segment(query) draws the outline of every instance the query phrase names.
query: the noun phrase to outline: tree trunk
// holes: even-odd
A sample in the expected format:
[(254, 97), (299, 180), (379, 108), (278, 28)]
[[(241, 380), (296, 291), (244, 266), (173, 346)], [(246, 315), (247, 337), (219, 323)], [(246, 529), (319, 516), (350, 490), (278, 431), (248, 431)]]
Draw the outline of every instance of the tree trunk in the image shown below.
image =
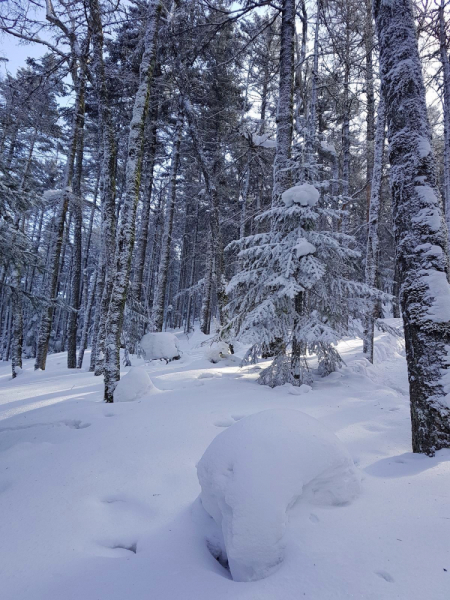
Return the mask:
[(53, 243), (50, 261), (50, 274), (43, 294), (48, 301), (48, 305), (44, 308), (39, 329), (35, 366), (35, 370), (45, 370), (47, 356), (50, 337), (59, 277), (60, 259), (63, 243), (66, 216), (68, 208), (72, 182), (79, 129), (81, 125), (81, 111), (84, 93), (81, 77), (77, 83), (77, 90), (74, 109), (74, 118), (72, 128), (63, 189), (63, 194), (57, 212), (55, 227), (56, 238)]
[[(378, 113), (374, 155), (374, 161), (371, 184), (371, 192), (369, 216), (366, 262), (365, 273), (365, 281), (367, 285), (373, 288), (376, 284), (378, 268), (379, 245), (378, 228), (381, 205), (381, 189), (384, 145), (385, 135), (385, 117), (384, 100), (381, 98), (378, 109)], [(373, 364), (374, 336), (375, 312), (376, 309), (375, 304), (367, 316), (364, 337), (363, 351), (369, 361)]]
[(84, 146), (84, 113), (85, 109), (84, 94), (84, 74), (81, 80), (81, 93), (82, 97), (80, 101), (79, 111), (80, 115), (80, 123), (77, 142), (77, 148), (76, 165), (73, 184), (73, 194), (71, 204), (74, 228), (72, 264), (71, 290), (71, 309), (68, 322), (67, 363), (67, 368), (76, 368), (76, 360), (77, 328), (81, 297), (80, 298), (81, 287), (82, 265), (82, 223), (83, 219), (82, 208), (81, 182)]
[(154, 331), (161, 332), (163, 327), (164, 317), (164, 311), (166, 296), (166, 291), (170, 260), (170, 255), (173, 225), (175, 211), (176, 189), (180, 151), (181, 137), (183, 125), (183, 118), (180, 112), (178, 117), (174, 133), (174, 140), (171, 161), (171, 170), (165, 217), (164, 233), (162, 243), (160, 262), (157, 287), (153, 307), (153, 313), (152, 318)]
[(401, 287), (401, 304), (404, 323), (411, 406), (413, 451), (433, 455), (438, 449), (450, 447), (450, 405), (447, 392), (450, 381), (450, 362), (448, 352), (450, 344), (450, 287), (448, 281), (447, 231), (435, 177), (430, 127), (428, 122), (424, 87), (411, 2), (410, 0), (374, 0), (374, 10), (380, 50), (380, 71), (388, 128), (389, 155), (398, 268)]
[(144, 51), (140, 67), (140, 84), (135, 98), (129, 136), (126, 169), (125, 197), (121, 215), (121, 222), (117, 238), (117, 247), (115, 259), (115, 266), (106, 327), (104, 377), (105, 375), (105, 389), (104, 398), (106, 402), (113, 402), (115, 388), (120, 378), (120, 343), (122, 330), (124, 309), (129, 282), (132, 252), (134, 243), (134, 233), (140, 186), (142, 161), (143, 156), (144, 126), (148, 112), (151, 87), (156, 59), (156, 54), (160, 17), (162, 10), (161, 0), (154, 0), (149, 5), (149, 13), (144, 40)]
[(447, 227), (450, 233), (450, 67), (448, 53), (445, 16), (444, 17), (445, 0), (441, 0), (439, 11), (439, 32), (440, 54), (443, 73), (443, 101), (444, 123), (444, 203)]

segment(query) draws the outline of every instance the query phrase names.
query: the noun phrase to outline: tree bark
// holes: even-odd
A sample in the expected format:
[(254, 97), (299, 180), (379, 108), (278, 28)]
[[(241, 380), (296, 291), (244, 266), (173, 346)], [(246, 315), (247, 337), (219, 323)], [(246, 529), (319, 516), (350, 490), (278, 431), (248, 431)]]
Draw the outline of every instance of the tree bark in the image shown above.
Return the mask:
[[(376, 285), (378, 269), (379, 243), (378, 228), (381, 205), (381, 188), (383, 161), (383, 155), (385, 136), (385, 117), (384, 100), (381, 98), (378, 109), (377, 123), (374, 154), (374, 162), (371, 183), (371, 193), (369, 213), (365, 275), (365, 283), (372, 288)], [(367, 317), (364, 335), (363, 351), (369, 361), (373, 364), (375, 312), (376, 308), (374, 304)]]
[(398, 268), (401, 287), (401, 304), (404, 323), (411, 406), (413, 451), (433, 455), (438, 449), (450, 447), (450, 404), (447, 392), (450, 381), (450, 362), (448, 350), (450, 343), (450, 287), (448, 281), (447, 231), (442, 211), (442, 204), (436, 184), (430, 129), (427, 117), (425, 91), (418, 50), (411, 0), (374, 0), (374, 10), (380, 50), (380, 71), (388, 128), (389, 155)]
[(140, 67), (140, 84), (135, 98), (129, 136), (126, 169), (125, 197), (122, 210), (120, 227), (118, 231), (115, 264), (106, 328), (104, 377), (105, 375), (105, 385), (104, 400), (109, 403), (113, 402), (114, 396), (114, 390), (120, 378), (120, 345), (124, 310), (129, 283), (132, 252), (134, 243), (134, 234), (137, 206), (139, 198), (143, 152), (144, 126), (148, 112), (151, 87), (156, 59), (157, 42), (162, 4), (160, 0), (154, 0), (149, 5), (149, 13), (144, 40), (144, 51)]
[(178, 168), (179, 164), (181, 139), (183, 124), (183, 117), (180, 111), (175, 128), (174, 135), (174, 142), (172, 151), (170, 179), (165, 216), (164, 234), (163, 236), (157, 287), (153, 307), (153, 313), (152, 318), (154, 331), (161, 332), (163, 327), (164, 319), (164, 311), (168, 276), (170, 260), (170, 255), (175, 207)]

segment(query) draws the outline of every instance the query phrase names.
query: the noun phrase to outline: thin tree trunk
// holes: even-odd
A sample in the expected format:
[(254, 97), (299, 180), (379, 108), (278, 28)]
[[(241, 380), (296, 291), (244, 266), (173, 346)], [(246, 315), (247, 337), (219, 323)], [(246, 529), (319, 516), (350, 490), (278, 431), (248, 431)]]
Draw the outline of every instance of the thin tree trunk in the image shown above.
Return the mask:
[(444, 203), (447, 227), (450, 234), (450, 68), (448, 52), (445, 17), (444, 13), (445, 7), (445, 0), (441, 0), (439, 11), (439, 31), (440, 53), (443, 75), (443, 101), (444, 123)]
[(166, 296), (166, 291), (170, 260), (170, 255), (173, 225), (175, 211), (176, 189), (180, 153), (181, 137), (183, 125), (183, 117), (181, 112), (178, 117), (174, 133), (174, 142), (172, 151), (170, 180), (165, 215), (165, 222), (160, 261), (157, 288), (154, 301), (152, 318), (154, 331), (161, 332), (164, 320), (164, 311)]
[(72, 310), (70, 311), (68, 323), (67, 368), (76, 368), (76, 351), (78, 318), (81, 301), (82, 251), (82, 223), (83, 219), (82, 206), (81, 185), (84, 145), (84, 113), (85, 109), (84, 94), (84, 73), (81, 80), (81, 89), (82, 97), (79, 108), (80, 116), (80, 122), (77, 143), (77, 148), (76, 165), (73, 184), (73, 195), (71, 205), (74, 227), (72, 265), (71, 288), (70, 293)]
[(82, 106), (84, 93), (81, 78), (77, 83), (77, 90), (75, 102), (74, 120), (73, 122), (63, 190), (63, 194), (58, 209), (55, 226), (56, 236), (51, 254), (50, 265), (50, 274), (43, 295), (47, 298), (49, 303), (42, 313), (38, 336), (35, 366), (35, 370), (45, 370), (47, 356), (54, 310), (54, 303), (56, 299), (60, 265), (60, 257), (63, 244), (66, 214), (68, 209), (71, 183), (73, 178), (74, 164), (77, 146), (78, 134), (81, 124), (81, 115), (80, 110)]
[[(371, 194), (369, 215), (367, 247), (365, 274), (365, 281), (367, 285), (373, 288), (376, 284), (378, 269), (379, 243), (378, 228), (381, 205), (381, 189), (384, 145), (385, 135), (385, 117), (384, 100), (381, 98), (378, 109), (377, 125), (375, 142), (373, 174), (371, 182)], [(367, 316), (364, 338), (363, 351), (369, 361), (373, 363), (374, 342), (375, 304)]]
[(81, 337), (80, 346), (78, 357), (77, 368), (80, 369), (82, 368), (84, 353), (87, 347), (88, 334), (89, 330), (89, 326), (94, 299), (97, 286), (97, 269), (93, 276), (93, 280), (91, 285), (91, 289), (89, 294), (86, 308), (84, 318), (83, 329)]

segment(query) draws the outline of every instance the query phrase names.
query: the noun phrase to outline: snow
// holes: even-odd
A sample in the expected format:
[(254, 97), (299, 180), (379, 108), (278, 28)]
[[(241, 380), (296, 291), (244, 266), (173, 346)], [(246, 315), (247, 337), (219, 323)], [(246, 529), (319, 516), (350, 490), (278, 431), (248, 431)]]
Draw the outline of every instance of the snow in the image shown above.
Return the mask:
[(294, 204), (299, 204), (302, 206), (308, 206), (312, 207), (316, 205), (319, 199), (320, 193), (312, 184), (304, 183), (303, 184), (295, 186), (283, 192), (282, 199), (286, 207), (290, 207)]
[(152, 382), (146, 370), (142, 367), (133, 367), (118, 383), (114, 392), (114, 402), (130, 402), (152, 394), (158, 391)]
[(336, 155), (336, 150), (334, 144), (326, 141), (321, 141), (321, 147), (324, 152), (327, 152), (333, 155)]
[(172, 360), (180, 356), (180, 351), (177, 337), (173, 333), (167, 332), (160, 332), (156, 333), (146, 333), (141, 340), (140, 345), (145, 357), (148, 361), (161, 359)]
[(276, 148), (276, 141), (274, 140), (268, 139), (270, 138), (270, 134), (257, 135), (258, 134), (252, 134), (252, 143), (256, 146), (267, 148)]
[(271, 409), (254, 414), (237, 422), (214, 439), (198, 464), (197, 471), (200, 484), (202, 505), (218, 526), (223, 537), (224, 549), (233, 579), (237, 581), (252, 581), (265, 578), (279, 568), (284, 558), (286, 528), (290, 509), (305, 496), (312, 502), (327, 505), (341, 505), (354, 499), (359, 491), (359, 478), (348, 452), (335, 435), (316, 420), (299, 411), (290, 409)]
[(419, 271), (421, 281), (428, 291), (425, 294), (425, 299), (431, 302), (427, 310), (427, 317), (435, 323), (444, 323), (450, 321), (450, 286), (448, 282), (446, 273), (442, 271), (438, 271), (434, 269), (424, 269)]
[(427, 138), (423, 137), (420, 137), (417, 145), (420, 158), (424, 158), (429, 155), (432, 149), (431, 146), (430, 142)]
[(207, 345), (205, 352), (205, 357), (212, 363), (217, 363), (221, 360), (229, 356), (230, 352), (229, 349), (229, 345), (222, 341), (214, 342)]
[(415, 189), (421, 200), (429, 205), (429, 207), (421, 209), (415, 217), (411, 217), (413, 222), (428, 226), (433, 233), (439, 231), (442, 225), (440, 212), (437, 210), (438, 203), (434, 189), (427, 185), (416, 185)]
[(302, 256), (305, 256), (309, 254), (313, 254), (316, 250), (316, 247), (305, 239), (305, 238), (300, 237), (297, 242), (297, 243), (294, 247), (294, 249), (298, 258)]
[[(46, 370), (33, 372), (33, 360), (25, 360), (21, 376), (11, 380), (11, 363), (0, 363), (0, 569), (2, 600), (113, 600), (158, 598), (164, 600), (297, 600), (302, 597), (317, 600), (448, 600), (450, 586), (449, 451), (439, 451), (434, 458), (411, 454), (408, 384), (401, 340), (376, 333), (374, 366), (362, 357), (361, 340), (348, 338), (337, 346), (347, 366), (327, 377), (315, 379), (309, 394), (290, 395), (288, 386), (271, 389), (255, 384), (260, 371), (253, 366), (241, 368), (225, 359), (213, 365), (203, 356), (206, 337), (196, 332), (189, 340), (179, 333), (180, 361), (146, 363), (132, 355), (133, 367), (142, 366), (160, 392), (138, 402), (102, 403), (103, 380), (87, 371), (91, 353), (86, 352), (83, 369), (66, 370), (66, 353), (49, 355)], [(361, 496), (347, 506), (312, 506), (306, 497), (290, 509), (285, 534), (285, 559), (277, 571), (265, 579), (248, 583), (237, 583), (209, 551), (205, 540), (218, 528), (197, 501), (200, 491), (195, 466), (219, 432), (233, 430), (235, 422), (268, 409), (291, 409), (310, 415), (334, 433), (345, 446), (363, 476)], [(221, 373), (222, 377), (198, 380), (200, 373)], [(122, 366), (123, 381), (130, 369)], [(246, 350), (235, 348), (239, 357)]]

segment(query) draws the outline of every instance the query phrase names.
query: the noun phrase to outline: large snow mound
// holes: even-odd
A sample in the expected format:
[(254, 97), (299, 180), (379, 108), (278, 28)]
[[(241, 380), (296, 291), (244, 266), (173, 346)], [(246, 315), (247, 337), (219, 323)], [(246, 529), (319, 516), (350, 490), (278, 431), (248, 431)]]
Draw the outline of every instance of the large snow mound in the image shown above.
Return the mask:
[(314, 186), (308, 183), (303, 183), (303, 184), (295, 186), (283, 192), (282, 197), (283, 202), (288, 207), (292, 206), (295, 203), (305, 207), (309, 205), (312, 207), (316, 205), (319, 199), (320, 193)]
[(141, 340), (140, 344), (146, 360), (156, 360), (160, 359), (171, 360), (179, 358), (180, 354), (178, 338), (172, 333), (168, 332), (159, 332), (155, 333), (146, 333)]
[(201, 486), (201, 503), (219, 527), (217, 540), (207, 540), (210, 546), (220, 547), (216, 554), (227, 560), (233, 579), (237, 581), (254, 581), (268, 576), (279, 567), (284, 558), (285, 536), (289, 510), (302, 496), (305, 501), (328, 505), (344, 505), (356, 497), (360, 488), (360, 480), (349, 453), (337, 437), (315, 419), (299, 411), (290, 409), (271, 409), (251, 415), (239, 421), (218, 435), (206, 450), (197, 467), (198, 478)]
[(158, 391), (152, 382), (147, 372), (144, 367), (132, 367), (128, 373), (119, 381), (114, 391), (114, 402), (128, 402), (137, 400), (143, 397)]

